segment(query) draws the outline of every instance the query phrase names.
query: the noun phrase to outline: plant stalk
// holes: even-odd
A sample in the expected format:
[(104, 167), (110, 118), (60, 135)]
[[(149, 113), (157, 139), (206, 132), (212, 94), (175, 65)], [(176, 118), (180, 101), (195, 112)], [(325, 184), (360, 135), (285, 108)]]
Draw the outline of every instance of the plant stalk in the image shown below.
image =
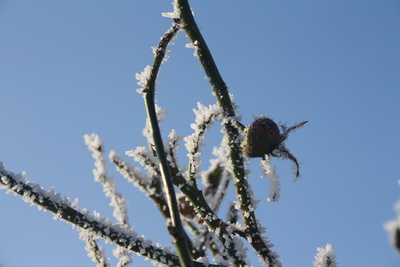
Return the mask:
[(143, 90), (147, 114), (150, 122), (155, 148), (160, 164), (161, 174), (165, 188), (169, 210), (171, 217), (171, 225), (169, 229), (170, 234), (173, 236), (176, 249), (182, 266), (193, 266), (189, 250), (189, 247), (186, 241), (186, 235), (184, 230), (182, 224), (179, 212), (178, 205), (170, 171), (159, 126), (155, 106), (155, 84), (158, 72), (165, 55), (166, 48), (168, 44), (179, 30), (179, 25), (175, 24), (164, 36), (161, 40), (155, 52), (151, 73)]

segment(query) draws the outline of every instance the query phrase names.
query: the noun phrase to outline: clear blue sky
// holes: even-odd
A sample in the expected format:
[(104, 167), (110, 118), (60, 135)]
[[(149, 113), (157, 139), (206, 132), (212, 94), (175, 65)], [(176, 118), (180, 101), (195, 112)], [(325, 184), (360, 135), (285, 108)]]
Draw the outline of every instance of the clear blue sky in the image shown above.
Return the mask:
[[(389, 246), (382, 224), (395, 217), (392, 206), (400, 197), (399, 179), (400, 121), (400, 0), (349, 0), (279, 0), (257, 1), (191, 0), (195, 16), (225, 80), (236, 99), (244, 124), (248, 124), (260, 113), (289, 124), (309, 119), (307, 126), (292, 134), (286, 145), (301, 163), (302, 178), (294, 184), (289, 162), (274, 158), (272, 162), (281, 176), (282, 196), (279, 203), (267, 203), (269, 182), (260, 176), (262, 171), (257, 160), (251, 160), (251, 184), (260, 203), (256, 211), (267, 230), (267, 235), (287, 267), (311, 266), (317, 248), (332, 243), (340, 266), (400, 266), (400, 259)], [(83, 134), (97, 133), (105, 142), (106, 149), (114, 148), (120, 154), (147, 143), (141, 133), (146, 118), (142, 97), (136, 91), (135, 74), (153, 61), (151, 49), (171, 24), (171, 20), (160, 15), (173, 10), (170, 1), (140, 0), (97, 1), (3, 0), (0, 4), (0, 95), (1, 110), (0, 159), (8, 170), (16, 172), (26, 171), (29, 179), (49, 189), (54, 185), (61, 194), (80, 199), (80, 207), (98, 211), (105, 217), (112, 217), (112, 212), (99, 184), (93, 183), (93, 161), (83, 142)], [(83, 241), (78, 239), (78, 233), (65, 223), (52, 220), (52, 214), (40, 212), (13, 196), (0, 191), (0, 267), (32, 267), (95, 266), (86, 255)], [(215, 101), (192, 50), (184, 47), (188, 40), (182, 32), (171, 48), (170, 58), (161, 70), (158, 87), (158, 104), (170, 112), (161, 128), (166, 135), (174, 127), (182, 137), (191, 133), (190, 124), (194, 118), (192, 111), (198, 101), (208, 105)], [(129, 217), (136, 231), (163, 245), (171, 245), (165, 224), (153, 205), (141, 192), (129, 184), (110, 167), (118, 187), (130, 203)], [(204, 167), (208, 166), (209, 155), (219, 130), (217, 126), (205, 141), (212, 147), (204, 150)], [(134, 266), (151, 266), (134, 255)], [(110, 247), (106, 246), (109, 258), (113, 258)], [(180, 165), (186, 164), (186, 158), (180, 157)], [(187, 154), (182, 143), (181, 155)], [(259, 262), (252, 256), (254, 267)]]

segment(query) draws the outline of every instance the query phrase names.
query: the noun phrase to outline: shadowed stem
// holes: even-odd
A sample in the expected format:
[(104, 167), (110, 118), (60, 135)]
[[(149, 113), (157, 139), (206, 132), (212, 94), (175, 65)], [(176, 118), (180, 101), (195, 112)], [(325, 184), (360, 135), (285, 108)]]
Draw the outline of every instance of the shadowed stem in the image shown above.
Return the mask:
[(176, 197), (172, 181), (172, 177), (170, 171), (158, 122), (155, 106), (155, 84), (158, 72), (166, 52), (166, 48), (168, 44), (179, 30), (180, 28), (178, 24), (175, 24), (164, 36), (155, 50), (155, 54), (151, 71), (146, 84), (143, 90), (147, 114), (150, 122), (156, 152), (160, 163), (161, 173), (166, 193), (169, 211), (171, 216), (171, 225), (169, 228), (169, 233), (173, 236), (176, 249), (182, 266), (193, 266), (189, 250), (189, 247), (186, 241), (186, 236), (182, 224), (180, 216)]

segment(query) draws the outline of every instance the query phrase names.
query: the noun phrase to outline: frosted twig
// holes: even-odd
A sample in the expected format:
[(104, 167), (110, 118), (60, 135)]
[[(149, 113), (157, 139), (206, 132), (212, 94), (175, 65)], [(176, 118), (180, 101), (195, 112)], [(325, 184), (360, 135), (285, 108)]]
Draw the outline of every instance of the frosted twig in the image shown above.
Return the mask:
[(174, 128), (168, 136), (169, 140), (168, 141), (167, 155), (167, 159), (169, 163), (171, 169), (174, 169), (179, 170), (178, 162), (176, 154), (178, 149), (179, 149), (179, 141), (183, 139), (182, 137), (178, 135)]
[(128, 223), (127, 208), (128, 204), (124, 197), (119, 193), (117, 191), (115, 183), (112, 177), (107, 175), (107, 171), (108, 169), (106, 161), (104, 159), (104, 155), (103, 142), (96, 133), (89, 135), (85, 135), (84, 138), (86, 144), (89, 150), (92, 151), (92, 156), (95, 160), (96, 169), (92, 170), (95, 177), (95, 181), (101, 183), (106, 196), (110, 198), (111, 202), (110, 204), (114, 209), (113, 215), (122, 226), (128, 228), (132, 227)]
[[(69, 223), (97, 239), (98, 238), (103, 238), (107, 241), (129, 250), (137, 254), (151, 259), (168, 266), (182, 266), (178, 256), (167, 248), (163, 248), (158, 244), (154, 244), (143, 236), (141, 236), (131, 229), (127, 229), (118, 224), (114, 224), (106, 218), (101, 218), (99, 214), (91, 215), (89, 211), (85, 210), (78, 210), (76, 201), (71, 203), (69, 198), (64, 198), (58, 193), (54, 192), (54, 190), (46, 191), (39, 185), (29, 181), (25, 178), (25, 174), (15, 174), (4, 169), (4, 165), (0, 161), (0, 189), (7, 190), (7, 193), (12, 193), (15, 195), (20, 195), (24, 201), (32, 205), (36, 205), (40, 211), (44, 209), (53, 213), (54, 218)], [(206, 267), (203, 263), (193, 261), (192, 264), (196, 267)], [(210, 264), (206, 266), (219, 266), (221, 265)]]
[(173, 27), (168, 30), (162, 38), (158, 46), (155, 50), (155, 54), (152, 66), (149, 74), (145, 81), (142, 92), (145, 103), (148, 119), (150, 123), (150, 130), (153, 140), (154, 147), (160, 164), (161, 173), (171, 218), (169, 228), (169, 232), (174, 239), (174, 244), (178, 252), (179, 258), (183, 266), (192, 266), (191, 258), (186, 238), (186, 234), (183, 228), (179, 212), (175, 191), (173, 186), (171, 172), (165, 151), (157, 116), (155, 101), (155, 84), (159, 69), (163, 61), (166, 51), (167, 46), (172, 39), (180, 29), (180, 25), (174, 23)]
[(0, 162), (0, 189), (5, 189), (9, 193), (21, 195), (23, 200), (31, 205), (35, 205), (40, 209), (45, 209), (55, 214), (54, 218), (70, 223), (74, 226), (78, 226), (81, 230), (88, 231), (95, 238), (103, 238), (110, 242), (141, 255), (171, 266), (180, 266), (179, 258), (176, 255), (145, 238), (133, 231), (112, 223), (108, 219), (100, 218), (98, 214), (92, 215), (86, 210), (78, 210), (70, 202), (68, 198), (63, 199), (60, 194), (56, 193), (52, 190), (46, 191), (38, 185), (28, 181), (23, 174), (15, 174), (4, 169), (3, 165)]
[(154, 151), (145, 147), (138, 147), (134, 150), (126, 151), (126, 155), (134, 158), (134, 160), (140, 164), (142, 166), (146, 167), (151, 175), (156, 175), (154, 174), (161, 176), (161, 171), (159, 168), (159, 162), (157, 158), (154, 154), (155, 154)]
[(270, 165), (270, 158), (267, 154), (262, 161), (261, 159), (260, 165), (261, 165), (264, 172), (263, 172), (262, 176), (264, 176), (268, 178), (270, 182), (269, 195), (269, 196), (267, 200), (271, 202), (275, 202), (279, 200), (280, 198), (280, 191), (281, 191), (280, 187), (279, 176), (276, 172), (276, 168), (275, 167)]
[(88, 257), (92, 259), (92, 261), (96, 263), (96, 267), (108, 267), (110, 266), (108, 260), (108, 258), (106, 257), (104, 249), (99, 246), (98, 245), (95, 238), (94, 238), (92, 234), (91, 234), (86, 231), (81, 231), (80, 235), (80, 239), (84, 240), (86, 244), (85, 248), (88, 253)]
[[(154, 142), (152, 134), (151, 124), (149, 118), (146, 118), (146, 121), (145, 126), (143, 130), (143, 136), (145, 136), (148, 142), (149, 147), (153, 153), (155, 157), (156, 160), (158, 160), (155, 154)], [(165, 116), (166, 117), (168, 115), (168, 111), (165, 110), (160, 107), (159, 105), (155, 104), (155, 107), (156, 115), (158, 123), (162, 123)]]
[(282, 133), (281, 142), (282, 142), (288, 138), (289, 133), (298, 129), (305, 125), (309, 121), (303, 121), (299, 123), (295, 123), (293, 126), (289, 127), (288, 127), (284, 124), (279, 125), (281, 126), (283, 134)]
[(168, 209), (168, 205), (163, 191), (162, 182), (160, 176), (156, 175), (151, 176), (141, 173), (137, 167), (131, 165), (121, 157), (117, 155), (115, 151), (111, 151), (109, 154), (110, 161), (114, 163), (116, 168), (128, 181), (132, 182), (134, 186), (145, 192), (148, 197), (153, 200), (154, 203), (164, 217), (166, 219), (170, 219), (170, 214)]
[(204, 140), (205, 131), (209, 129), (215, 120), (221, 120), (222, 118), (223, 110), (216, 105), (210, 105), (208, 108), (200, 103), (197, 103), (198, 109), (193, 110), (196, 116), (195, 123), (191, 124), (191, 128), (196, 131), (191, 135), (184, 138), (186, 147), (189, 153), (187, 154), (189, 159), (189, 179), (191, 180), (200, 176), (198, 172), (201, 164), (200, 157), (201, 153), (200, 148), (205, 145), (201, 142)]
[(226, 230), (226, 224), (220, 219), (218, 217), (208, 204), (204, 196), (198, 188), (196, 184), (191, 181), (188, 181), (181, 176), (176, 176), (174, 179), (174, 183), (191, 202), (200, 216), (205, 222), (212, 232), (216, 234), (219, 239), (231, 258), (234, 259), (235, 263), (241, 266), (246, 264), (247, 260), (245, 255), (237, 249), (241, 249), (234, 244), (239, 241), (235, 241), (234, 235)]
[[(128, 204), (124, 197), (118, 192), (113, 178), (107, 175), (108, 168), (104, 156), (103, 142), (97, 134), (85, 135), (84, 138), (86, 144), (89, 150), (92, 151), (92, 156), (95, 160), (96, 169), (92, 170), (95, 177), (95, 181), (102, 184), (105, 195), (110, 198), (111, 203), (110, 204), (114, 209), (113, 215), (117, 220), (121, 226), (127, 228), (127, 229), (131, 228), (128, 221), (127, 208)], [(131, 253), (127, 250), (117, 248), (117, 251), (114, 251), (114, 255), (117, 255), (119, 260), (117, 266), (118, 267), (124, 267), (132, 261), (130, 257)], [(96, 246), (89, 245), (88, 247), (96, 248)], [(88, 240), (90, 242), (92, 238)]]

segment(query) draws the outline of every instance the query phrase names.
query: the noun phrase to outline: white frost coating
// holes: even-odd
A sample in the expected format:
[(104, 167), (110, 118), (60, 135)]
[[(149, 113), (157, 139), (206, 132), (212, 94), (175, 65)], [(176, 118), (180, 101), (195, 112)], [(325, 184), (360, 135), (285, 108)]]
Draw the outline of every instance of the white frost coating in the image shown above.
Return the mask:
[(266, 154), (266, 159), (262, 159), (260, 163), (264, 171), (262, 175), (263, 177), (267, 177), (270, 181), (269, 196), (267, 199), (269, 202), (274, 202), (279, 200), (280, 198), (280, 187), (279, 176), (276, 172), (276, 167), (270, 165), (270, 157)]
[(192, 109), (196, 116), (195, 123), (191, 124), (191, 128), (196, 131), (191, 135), (184, 138), (185, 146), (189, 153), (187, 154), (189, 159), (189, 176), (192, 178), (197, 178), (201, 176), (200, 169), (201, 162), (200, 157), (202, 153), (199, 149), (204, 146), (203, 142), (206, 129), (207, 130), (213, 125), (214, 120), (221, 120), (223, 117), (223, 109), (216, 104), (207, 106), (203, 105), (198, 102), (197, 105), (198, 109)]
[(171, 167), (179, 167), (175, 165), (177, 161), (175, 157), (176, 153), (180, 146), (179, 145), (179, 141), (184, 139), (180, 136), (179, 136), (177, 132), (173, 129), (169, 135), (168, 136), (169, 140), (168, 141), (169, 149), (167, 157), (167, 159)]
[(174, 0), (172, 4), (173, 6), (173, 12), (164, 12), (163, 11), (162, 16), (165, 17), (173, 19), (179, 19), (180, 15), (179, 9), (177, 5), (177, 0)]
[(246, 261), (247, 255), (247, 249), (242, 241), (242, 240), (237, 237), (233, 237), (232, 240), (234, 244), (236, 252), (236, 256), (240, 258), (241, 259)]
[(129, 250), (119, 247), (118, 247), (113, 250), (113, 256), (119, 259), (118, 263), (116, 267), (121, 267), (128, 266), (131, 262), (132, 264), (132, 259), (131, 259)]
[[(55, 214), (54, 218), (71, 224), (73, 228), (82, 229), (95, 238), (104, 238), (107, 243), (119, 243), (124, 246), (139, 251), (143, 248), (144, 251), (151, 246), (151, 251), (167, 256), (174, 259), (178, 259), (177, 255), (163, 249), (159, 244), (154, 244), (143, 236), (139, 236), (133, 229), (128, 229), (118, 224), (114, 224), (106, 218), (100, 218), (98, 214), (91, 215), (89, 211), (85, 209), (80, 210), (71, 206), (69, 198), (63, 198), (60, 194), (55, 192), (54, 189), (47, 191), (38, 185), (27, 180), (23, 174), (15, 174), (4, 169), (4, 167), (0, 164), (1, 189), (4, 189), (16, 195), (26, 195), (35, 196), (33, 202), (32, 198), (24, 198), (28, 203), (36, 205), (40, 209), (46, 209)], [(148, 251), (150, 257), (155, 255)]]
[(194, 43), (189, 43), (185, 45), (185, 47), (191, 49), (189, 48), (193, 48), (194, 50), (193, 56), (194, 55), (198, 60), (199, 58), (198, 53), (199, 49), (198, 46), (199, 42), (197, 41), (198, 40), (194, 41)]
[(116, 164), (116, 168), (125, 178), (134, 183), (137, 187), (143, 189), (137, 184), (150, 184), (151, 182), (151, 176), (147, 174), (142, 173), (139, 168), (135, 167), (137, 166), (132, 165), (121, 157), (113, 150), (111, 150), (109, 154), (109, 159)]
[(123, 225), (128, 228), (131, 228), (128, 222), (127, 209), (128, 202), (123, 198), (121, 194), (117, 192), (116, 186), (113, 178), (107, 175), (108, 168), (103, 153), (103, 142), (96, 133), (89, 135), (85, 135), (84, 138), (86, 144), (89, 150), (92, 151), (92, 156), (95, 160), (95, 165), (96, 167), (93, 171), (95, 181), (101, 183), (103, 186), (103, 191), (106, 193), (104, 194), (112, 200), (110, 204), (114, 209), (113, 215), (121, 225)]
[(87, 255), (93, 262), (97, 263), (96, 266), (100, 266), (109, 267), (110, 265), (104, 249), (100, 246), (97, 244), (96, 240), (91, 232), (83, 230), (81, 232), (80, 230), (79, 238), (84, 241), (85, 241), (86, 244), (85, 249), (87, 251)]
[(128, 151), (126, 151), (126, 155), (134, 158), (134, 160), (147, 169), (149, 173), (149, 175), (153, 175), (157, 173), (160, 173), (159, 168), (159, 163), (158, 159), (154, 154), (152, 150), (148, 149), (145, 147), (138, 147), (134, 150)]
[(151, 74), (152, 67), (148, 65), (144, 69), (141, 73), (136, 73), (135, 76), (136, 80), (138, 80), (138, 85), (142, 87), (135, 90), (139, 93), (143, 93), (144, 87), (146, 86)]
[(397, 215), (396, 219), (389, 221), (384, 224), (384, 229), (388, 232), (389, 236), (389, 241), (392, 246), (395, 250), (396, 252), (400, 254), (400, 249), (396, 243), (398, 243), (400, 228), (400, 201), (398, 201), (394, 206), (394, 210), (396, 211)]
[(332, 248), (332, 245), (328, 243), (325, 248), (317, 248), (318, 253), (315, 257), (314, 266), (317, 267), (336, 267), (339, 265), (338, 264), (335, 259), (336, 257)]
[[(104, 159), (103, 142), (96, 133), (90, 135), (85, 135), (84, 138), (86, 144), (89, 150), (92, 151), (92, 156), (95, 160), (95, 165), (96, 167), (93, 171), (95, 181), (102, 184), (105, 195), (110, 198), (110, 206), (114, 207), (113, 215), (122, 227), (129, 229), (131, 228), (128, 221), (129, 219), (127, 214), (128, 208), (128, 204), (124, 197), (119, 193), (117, 191), (113, 177), (107, 175), (108, 169), (106, 161)], [(118, 248), (114, 250), (114, 254), (120, 256), (117, 266), (124, 266), (131, 261), (130, 256), (131, 252), (122, 248)], [(91, 255), (97, 258), (102, 258), (107, 259), (105, 255), (98, 255), (98, 253), (102, 253), (102, 249), (97, 250), (97, 246), (93, 247), (94, 238), (91, 237), (86, 239), (87, 245), (87, 251), (92, 250), (97, 255)]]

